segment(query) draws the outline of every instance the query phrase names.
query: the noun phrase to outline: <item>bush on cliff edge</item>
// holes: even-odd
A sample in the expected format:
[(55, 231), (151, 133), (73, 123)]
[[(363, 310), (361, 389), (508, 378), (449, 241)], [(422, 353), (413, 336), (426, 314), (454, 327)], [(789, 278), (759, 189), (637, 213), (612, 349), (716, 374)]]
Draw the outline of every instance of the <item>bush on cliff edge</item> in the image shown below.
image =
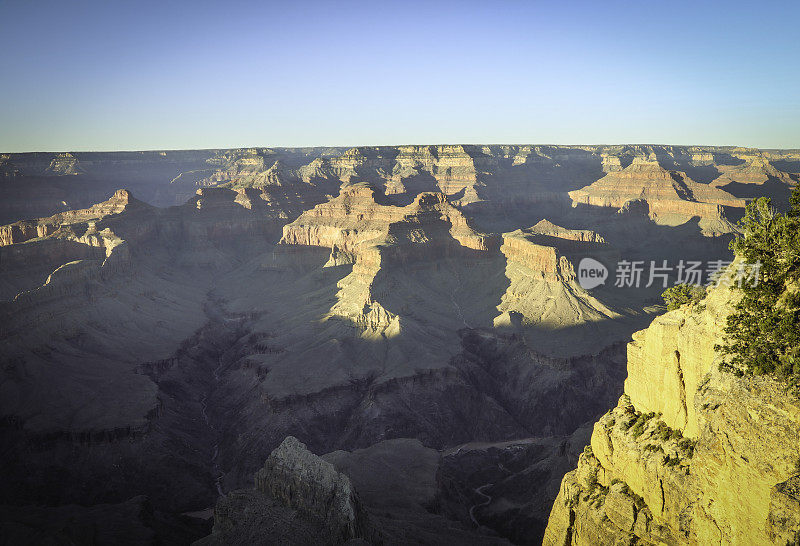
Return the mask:
[(706, 291), (705, 287), (691, 284), (678, 284), (665, 290), (661, 295), (664, 300), (668, 311), (677, 309), (685, 304), (699, 302), (706, 296)]
[(760, 262), (759, 282), (754, 286), (747, 283), (733, 288), (742, 290), (743, 296), (727, 320), (724, 344), (716, 347), (726, 358), (722, 368), (738, 373), (761, 374), (773, 374), (796, 383), (800, 381), (800, 185), (793, 190), (789, 211), (783, 215), (773, 210), (769, 198), (760, 198), (747, 205), (745, 216), (740, 222), (741, 236), (732, 241), (731, 246), (737, 256), (751, 264)]

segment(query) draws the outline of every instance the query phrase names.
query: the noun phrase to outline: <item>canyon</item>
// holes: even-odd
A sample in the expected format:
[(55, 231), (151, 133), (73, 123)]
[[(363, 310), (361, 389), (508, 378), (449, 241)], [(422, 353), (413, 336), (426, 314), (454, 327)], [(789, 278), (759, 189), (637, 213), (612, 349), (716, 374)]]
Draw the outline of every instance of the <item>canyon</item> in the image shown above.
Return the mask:
[[(0, 429), (4, 488), (0, 488), (0, 514), (4, 531), (17, 542), (72, 540), (216, 544), (381, 543), (612, 543), (618, 536), (656, 543), (790, 539), (796, 486), (789, 447), (798, 443), (797, 411), (768, 380), (740, 380), (716, 371), (714, 350), (731, 294), (712, 290), (704, 311), (684, 308), (663, 314), (661, 281), (637, 287), (614, 286), (618, 261), (658, 262), (732, 260), (728, 247), (748, 201), (763, 194), (784, 208), (800, 177), (800, 151), (727, 147), (663, 146), (410, 145), (345, 148), (258, 148), (225, 150), (0, 154)], [(606, 284), (584, 290), (578, 264), (588, 256), (609, 268)], [(734, 508), (727, 488), (734, 472), (759, 499)], [(622, 424), (652, 412), (644, 436), (633, 438)], [(781, 433), (755, 446), (760, 421)], [(680, 438), (652, 442), (658, 426), (681, 432)], [(600, 484), (587, 492), (588, 474)], [(763, 461), (757, 468), (735, 458)]]

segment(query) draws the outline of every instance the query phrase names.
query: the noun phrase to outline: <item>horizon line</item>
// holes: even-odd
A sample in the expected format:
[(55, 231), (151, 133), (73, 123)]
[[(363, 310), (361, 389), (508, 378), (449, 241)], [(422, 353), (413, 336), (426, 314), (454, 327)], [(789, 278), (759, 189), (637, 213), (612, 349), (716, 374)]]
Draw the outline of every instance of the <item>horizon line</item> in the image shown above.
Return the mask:
[(502, 146), (571, 147), (575, 148), (588, 147), (633, 146), (645, 146), (658, 147), (747, 149), (765, 151), (800, 152), (800, 147), (763, 147), (728, 144), (675, 144), (636, 142), (614, 143), (587, 143), (583, 144), (575, 143), (566, 144), (544, 143), (483, 143), (461, 142), (440, 142), (436, 143), (367, 144), (347, 145), (304, 145), (298, 146), (264, 145), (221, 147), (180, 148), (118, 149), (78, 149), (9, 151), (0, 151), (0, 155), (49, 154), (76, 153), (136, 153), (224, 151), (235, 150), (262, 149), (274, 149), (293, 150), (330, 148), (347, 150), (361, 148), (393, 148), (411, 146)]

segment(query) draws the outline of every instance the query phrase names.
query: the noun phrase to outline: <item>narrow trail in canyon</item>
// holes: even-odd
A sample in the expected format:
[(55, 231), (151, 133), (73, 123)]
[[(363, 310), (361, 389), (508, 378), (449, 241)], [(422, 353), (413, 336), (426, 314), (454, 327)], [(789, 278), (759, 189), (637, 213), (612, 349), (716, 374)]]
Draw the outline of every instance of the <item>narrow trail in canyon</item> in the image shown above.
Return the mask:
[(476, 527), (480, 527), (481, 525), (476, 518), (474, 513), (476, 508), (484, 507), (491, 503), (492, 499), (490, 495), (484, 493), (483, 490), (494, 485), (493, 483), (488, 483), (479, 487), (474, 490), (477, 494), (484, 498), (485, 500), (470, 507), (469, 514), (472, 521)]

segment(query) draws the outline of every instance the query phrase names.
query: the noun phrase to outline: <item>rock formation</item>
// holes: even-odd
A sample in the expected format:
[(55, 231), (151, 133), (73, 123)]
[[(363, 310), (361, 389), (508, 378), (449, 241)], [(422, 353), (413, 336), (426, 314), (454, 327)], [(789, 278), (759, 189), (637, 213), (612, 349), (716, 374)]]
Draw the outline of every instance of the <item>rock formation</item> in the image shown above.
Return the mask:
[(553, 328), (614, 318), (620, 316), (578, 285), (575, 268), (581, 257), (592, 256), (598, 258), (609, 253), (602, 237), (589, 230), (570, 230), (557, 226), (544, 219), (531, 228), (503, 234), (503, 243), (500, 249), (506, 258), (506, 274), (510, 283), (497, 309), (502, 313), (494, 319), (494, 326), (511, 326), (516, 316), (521, 323), (546, 325)]
[(368, 534), (366, 518), (362, 512), (359, 500), (348, 478), (336, 471), (333, 466), (310, 453), (303, 444), (293, 437), (289, 436), (272, 453), (261, 470), (255, 474), (255, 485), (257, 490), (271, 495), (286, 506), (321, 521), (327, 542), (334, 543), (343, 543), (353, 538), (362, 537)]
[(742, 209), (747, 201), (738, 199), (724, 191), (715, 187), (695, 182), (684, 173), (665, 169), (657, 161), (636, 157), (631, 164), (623, 169), (609, 172), (606, 176), (589, 186), (569, 193), (574, 205), (581, 205), (622, 209), (631, 201), (642, 201), (647, 204), (650, 216), (656, 223), (666, 225), (678, 225), (686, 222), (695, 217), (700, 217), (700, 226), (705, 234), (721, 234), (733, 231), (734, 227), (728, 222), (724, 213), (724, 207)]
[(415, 440), (399, 439), (380, 442), (366, 449), (351, 451), (335, 451), (320, 457), (312, 454), (295, 438), (288, 436), (266, 461), (262, 470), (256, 473), (256, 488), (233, 491), (220, 499), (215, 510), (213, 534), (195, 544), (395, 544), (399, 543), (452, 544), (509, 544), (492, 534), (472, 533), (467, 526), (436, 513), (435, 506), (440, 493), (437, 472), (443, 456)]
[(78, 161), (72, 153), (65, 153), (57, 154), (52, 160), (46, 172), (57, 175), (75, 175), (80, 174), (83, 170)]
[(0, 227), (0, 246), (4, 246), (22, 242), (36, 238), (44, 238), (62, 228), (75, 224), (90, 224), (107, 216), (120, 213), (131, 207), (141, 207), (146, 205), (132, 198), (130, 192), (123, 189), (118, 191), (108, 200), (83, 210), (69, 211), (33, 221), (21, 221), (8, 225)]
[(386, 332), (393, 336), (400, 333), (400, 313), (387, 310), (380, 302), (380, 285), (375, 281), (378, 275), (399, 267), (405, 267), (418, 262), (431, 262), (444, 257), (462, 255), (470, 251), (485, 252), (493, 245), (490, 238), (473, 230), (461, 212), (449, 203), (445, 195), (440, 193), (423, 193), (418, 195), (413, 202), (405, 207), (390, 205), (379, 191), (361, 184), (344, 188), (338, 197), (303, 214), (294, 222), (285, 226), (281, 244), (328, 247), (332, 252), (326, 265), (333, 266), (353, 263), (352, 273), (339, 282), (338, 303), (331, 308), (330, 317), (342, 317), (353, 322), (372, 334)]
[(200, 188), (223, 185), (263, 189), (284, 199), (297, 197), (312, 205), (325, 201), (324, 195), (336, 195), (339, 185), (360, 182), (380, 185), (386, 194), (408, 202), (421, 191), (443, 192), (462, 205), (502, 206), (525, 203), (569, 203), (567, 192), (587, 187), (605, 175), (620, 172), (636, 160), (656, 161), (665, 170), (685, 173), (692, 181), (721, 187), (738, 198), (747, 198), (767, 192), (777, 200), (785, 199), (788, 187), (797, 182), (799, 169), (791, 151), (768, 151), (727, 147), (629, 146), (488, 146), (446, 145), (420, 146), (337, 148), (256, 148), (202, 151), (2, 154), (0, 172), (8, 184), (3, 188), (4, 201), (0, 207), (0, 222), (6, 223), (25, 218), (48, 216), (58, 211), (79, 208), (104, 200), (116, 189), (125, 186), (146, 202), (160, 206), (180, 205)]
[(628, 376), (620, 403), (595, 424), (590, 444), (581, 456), (577, 469), (566, 475), (552, 510), (545, 536), (544, 544), (608, 544), (631, 540), (644, 543), (739, 544), (794, 543), (800, 536), (797, 459), (800, 442), (800, 403), (777, 382), (766, 377), (739, 377), (719, 370), (714, 348), (737, 293), (719, 286), (699, 305), (685, 306), (656, 319), (648, 329), (637, 333), (628, 348)]

